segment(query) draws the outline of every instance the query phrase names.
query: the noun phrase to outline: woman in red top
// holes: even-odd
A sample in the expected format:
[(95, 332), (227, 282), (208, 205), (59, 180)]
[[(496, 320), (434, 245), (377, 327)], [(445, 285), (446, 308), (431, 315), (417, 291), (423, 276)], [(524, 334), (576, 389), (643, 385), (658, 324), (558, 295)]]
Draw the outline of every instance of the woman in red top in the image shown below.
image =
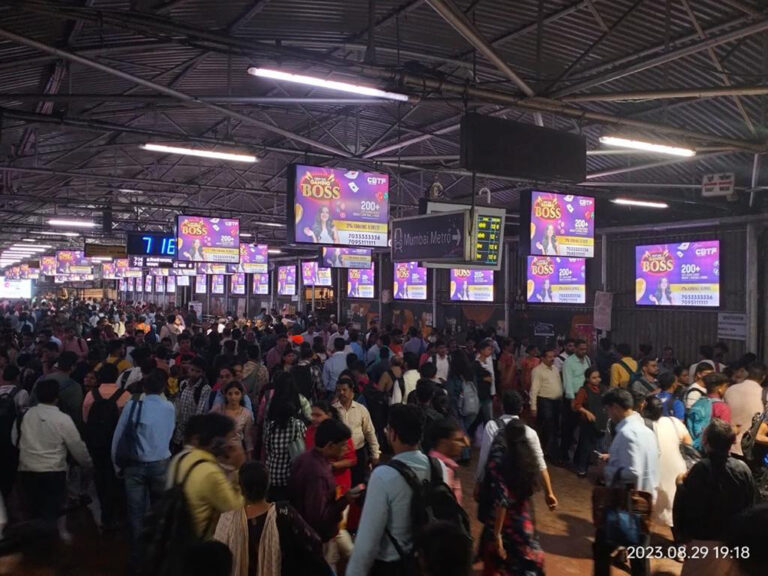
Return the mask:
[[(353, 443), (351, 437), (347, 443), (347, 449), (342, 460), (332, 462), (333, 473), (336, 481), (339, 493), (337, 496), (341, 496), (351, 488), (351, 468), (357, 464), (357, 460)], [(326, 401), (319, 400), (312, 405), (311, 412), (312, 425), (307, 430), (305, 438), (305, 445), (307, 450), (313, 449), (315, 443), (315, 433), (317, 428), (321, 422), (330, 418), (340, 419), (336, 409)]]

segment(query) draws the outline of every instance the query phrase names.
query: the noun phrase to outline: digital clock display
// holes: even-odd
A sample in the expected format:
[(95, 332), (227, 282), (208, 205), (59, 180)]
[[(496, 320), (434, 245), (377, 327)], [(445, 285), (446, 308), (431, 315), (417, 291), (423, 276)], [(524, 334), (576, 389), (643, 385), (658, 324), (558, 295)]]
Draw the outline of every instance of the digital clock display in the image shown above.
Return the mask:
[(127, 254), (131, 255), (146, 256), (160, 256), (175, 257), (177, 252), (177, 240), (175, 236), (171, 234), (145, 233), (138, 232), (129, 232), (127, 236)]

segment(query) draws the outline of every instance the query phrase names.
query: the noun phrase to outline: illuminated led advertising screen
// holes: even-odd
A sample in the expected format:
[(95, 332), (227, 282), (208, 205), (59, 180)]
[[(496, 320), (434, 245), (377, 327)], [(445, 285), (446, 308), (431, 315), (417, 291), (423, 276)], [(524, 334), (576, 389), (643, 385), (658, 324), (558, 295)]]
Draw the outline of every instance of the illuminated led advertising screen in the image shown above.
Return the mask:
[(178, 215), (177, 220), (176, 259), (183, 262), (205, 262), (231, 264), (239, 264), (240, 254), (239, 229), (239, 219), (209, 218), (205, 217)]
[(635, 298), (636, 304), (643, 306), (673, 306), (716, 307), (720, 306), (720, 245), (719, 240), (636, 246), (636, 293)]
[(580, 257), (590, 258), (594, 256), (595, 204), (595, 199), (590, 197), (557, 194), (553, 192), (544, 192), (532, 191), (530, 199), (530, 249), (529, 254), (551, 256)]
[(536, 256), (528, 256), (527, 277), (527, 301), (531, 303), (586, 304), (586, 260), (582, 258), (567, 258)]
[(296, 295), (296, 266), (279, 266), (277, 270), (277, 294), (280, 296), (292, 296)]
[(293, 165), (291, 173), (288, 198), (289, 236), (296, 243), (349, 246), (371, 246), (386, 247), (388, 243), (389, 201), (389, 176), (385, 174), (303, 165)]
[(354, 298), (371, 299), (375, 297), (375, 264), (371, 263), (370, 268), (366, 269), (359, 269), (355, 268), (347, 271), (347, 298)]
[(464, 269), (450, 269), (450, 300), (455, 301), (478, 302), (493, 302), (494, 298), (494, 270)]
[(418, 262), (401, 262), (394, 264), (394, 275), (393, 298), (399, 300), (427, 300), (427, 268), (418, 266)]

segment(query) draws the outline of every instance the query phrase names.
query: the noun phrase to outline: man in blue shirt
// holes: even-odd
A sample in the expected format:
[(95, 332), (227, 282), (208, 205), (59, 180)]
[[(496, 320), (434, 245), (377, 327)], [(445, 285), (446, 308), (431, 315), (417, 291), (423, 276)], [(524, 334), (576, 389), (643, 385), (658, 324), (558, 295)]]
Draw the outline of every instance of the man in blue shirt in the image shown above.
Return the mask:
[[(411, 509), (412, 491), (400, 473), (392, 467), (384, 465), (375, 468), (371, 475), (353, 553), (346, 571), (346, 576), (367, 576), (371, 574), (406, 573), (405, 566), (390, 538), (394, 539), (406, 554), (413, 550), (413, 536), (411, 526)], [(405, 463), (422, 482), (430, 479), (430, 466), (428, 457), (418, 449), (423, 430), (423, 420), (421, 411), (416, 405), (398, 404), (391, 407), (387, 435), (395, 454), (394, 459)]]
[(340, 374), (347, 369), (347, 355), (345, 352), (346, 342), (342, 337), (336, 337), (333, 343), (334, 349), (334, 354), (327, 359), (323, 367), (322, 378), (324, 387), (331, 398), (335, 393), (337, 380)]
[(364, 361), (365, 357), (365, 354), (361, 345), (359, 342), (360, 333), (356, 330), (351, 330), (349, 334), (349, 346), (352, 351), (357, 357), (360, 361)]
[[(633, 410), (634, 402), (633, 396), (628, 390), (621, 388), (611, 388), (603, 397), (602, 402), (615, 426), (615, 435), (608, 454), (601, 455), (601, 459), (606, 462), (603, 471), (604, 479), (607, 485), (631, 485), (638, 490), (649, 492), (655, 496), (659, 480), (659, 449), (655, 434), (645, 423), (642, 417)], [(594, 576), (610, 576), (611, 554), (616, 547), (607, 543), (602, 529), (598, 525), (594, 546)], [(644, 576), (650, 573), (649, 560), (643, 556), (637, 556), (630, 560), (632, 576)], [(646, 535), (646, 540), (643, 545), (649, 545), (650, 535)]]
[(657, 395), (662, 402), (662, 414), (665, 416), (673, 416), (684, 422), (685, 420), (685, 407), (682, 401), (676, 398), (674, 394), (674, 390), (676, 385), (676, 379), (674, 373), (670, 372), (663, 372), (658, 377), (657, 381), (661, 390)]
[[(137, 567), (141, 559), (140, 539), (144, 516), (148, 506), (147, 497), (154, 504), (164, 492), (166, 471), (171, 454), (169, 447), (175, 426), (175, 408), (163, 395), (167, 384), (167, 376), (165, 372), (156, 368), (143, 381), (144, 395), (134, 397), (125, 404), (116, 428), (112, 442), (112, 460), (115, 464), (118, 476), (123, 475), (125, 479), (126, 503), (131, 539), (131, 565)], [(123, 471), (117, 468), (116, 457), (120, 440), (129, 424), (129, 420), (135, 431), (136, 444), (134, 448), (137, 460), (130, 462)]]

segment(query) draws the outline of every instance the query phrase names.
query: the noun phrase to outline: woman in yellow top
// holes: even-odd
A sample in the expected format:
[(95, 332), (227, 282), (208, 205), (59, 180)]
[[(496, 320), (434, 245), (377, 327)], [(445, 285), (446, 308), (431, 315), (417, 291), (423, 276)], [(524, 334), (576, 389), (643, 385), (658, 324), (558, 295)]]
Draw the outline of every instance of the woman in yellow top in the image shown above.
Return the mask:
[(200, 460), (204, 462), (192, 469), (184, 485), (184, 491), (196, 532), (201, 538), (208, 540), (212, 538), (220, 514), (243, 507), (244, 501), (239, 489), (235, 472), (231, 481), (224, 468), (237, 471), (246, 460), (242, 442), (237, 438), (234, 420), (218, 412), (190, 417), (186, 428), (185, 449), (173, 458), (169, 468), (169, 488), (174, 478), (184, 478), (191, 467)]

